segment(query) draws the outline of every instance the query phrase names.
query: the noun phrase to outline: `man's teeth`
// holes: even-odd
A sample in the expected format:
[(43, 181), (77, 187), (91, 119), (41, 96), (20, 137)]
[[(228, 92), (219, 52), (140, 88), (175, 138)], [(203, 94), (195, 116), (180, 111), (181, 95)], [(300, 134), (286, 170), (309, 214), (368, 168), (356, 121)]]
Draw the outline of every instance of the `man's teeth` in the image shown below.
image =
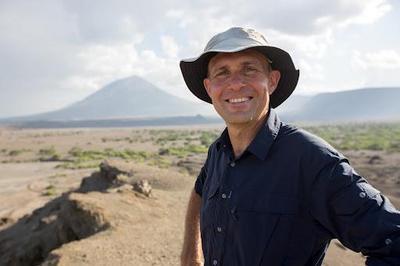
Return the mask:
[(244, 102), (250, 100), (250, 98), (248, 97), (244, 97), (242, 98), (236, 98), (227, 100), (230, 102), (228, 103), (239, 103)]

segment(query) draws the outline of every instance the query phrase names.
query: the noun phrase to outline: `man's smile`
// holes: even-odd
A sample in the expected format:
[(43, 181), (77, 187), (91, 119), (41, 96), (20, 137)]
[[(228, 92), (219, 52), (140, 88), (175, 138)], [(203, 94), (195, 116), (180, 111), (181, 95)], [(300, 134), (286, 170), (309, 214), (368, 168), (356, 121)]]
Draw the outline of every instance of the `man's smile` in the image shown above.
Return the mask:
[(241, 103), (250, 101), (253, 97), (242, 97), (238, 98), (231, 98), (226, 100), (226, 102), (231, 103)]

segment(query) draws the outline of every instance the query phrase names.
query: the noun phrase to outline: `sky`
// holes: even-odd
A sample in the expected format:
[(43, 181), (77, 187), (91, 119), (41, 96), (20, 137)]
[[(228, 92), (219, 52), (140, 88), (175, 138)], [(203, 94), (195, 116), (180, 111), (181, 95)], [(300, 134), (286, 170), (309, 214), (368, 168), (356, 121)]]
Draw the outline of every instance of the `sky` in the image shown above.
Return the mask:
[(196, 57), (201, 53), (209, 39), (215, 34), (234, 26), (250, 27), (262, 32), (270, 44), (286, 50), (291, 54), (295, 64), (300, 71), (300, 78), (295, 94), (312, 94), (370, 87), (400, 86), (400, 1), (396, 0), (273, 0), (252, 1), (232, 0), (228, 4), (221, 1), (130, 0), (98, 1), (80, 0), (0, 0), (0, 117), (6, 117), (37, 113), (58, 109), (80, 100), (115, 80), (133, 75), (142, 77), (173, 95), (196, 101), (186, 87), (180, 73), (179, 62), (182, 58)]

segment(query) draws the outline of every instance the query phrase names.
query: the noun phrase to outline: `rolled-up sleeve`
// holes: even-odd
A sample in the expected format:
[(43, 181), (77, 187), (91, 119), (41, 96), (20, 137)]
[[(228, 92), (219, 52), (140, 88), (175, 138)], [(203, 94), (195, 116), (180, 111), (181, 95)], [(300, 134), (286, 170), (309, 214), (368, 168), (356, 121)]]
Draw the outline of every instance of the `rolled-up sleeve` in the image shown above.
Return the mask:
[(194, 188), (196, 193), (200, 196), (202, 196), (202, 193), (205, 180), (207, 175), (205, 166), (203, 166), (195, 182), (195, 184)]
[(319, 174), (313, 186), (312, 201), (311, 211), (314, 218), (326, 228), (331, 233), (334, 238), (338, 238), (343, 245), (357, 252), (362, 252), (367, 258), (366, 265), (400, 265), (400, 212), (390, 203), (389, 199), (384, 196), (376, 189), (367, 182), (364, 178), (357, 174), (345, 159), (327, 165)]

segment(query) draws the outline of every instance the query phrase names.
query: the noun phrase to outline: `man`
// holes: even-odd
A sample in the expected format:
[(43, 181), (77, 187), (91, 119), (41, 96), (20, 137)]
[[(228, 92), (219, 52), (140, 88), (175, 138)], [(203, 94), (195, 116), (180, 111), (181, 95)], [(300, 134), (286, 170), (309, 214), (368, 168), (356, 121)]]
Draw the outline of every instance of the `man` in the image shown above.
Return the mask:
[(180, 65), (184, 79), (188, 87), (198, 98), (213, 104), (214, 108), (226, 123), (227, 128), (217, 140), (210, 146), (207, 159), (196, 181), (189, 203), (186, 220), (184, 243), (181, 259), (183, 265), (202, 265), (201, 252), (204, 252), (204, 265), (321, 265), (327, 248), (331, 239), (337, 238), (348, 248), (367, 256), (367, 265), (400, 265), (400, 214), (385, 197), (370, 185), (351, 168), (347, 159), (322, 140), (304, 131), (281, 122), (273, 109), (287, 99), (296, 87), (299, 75), (288, 53), (278, 48), (270, 46), (261, 34), (251, 29), (232, 28), (213, 37), (199, 57), (180, 61)]

